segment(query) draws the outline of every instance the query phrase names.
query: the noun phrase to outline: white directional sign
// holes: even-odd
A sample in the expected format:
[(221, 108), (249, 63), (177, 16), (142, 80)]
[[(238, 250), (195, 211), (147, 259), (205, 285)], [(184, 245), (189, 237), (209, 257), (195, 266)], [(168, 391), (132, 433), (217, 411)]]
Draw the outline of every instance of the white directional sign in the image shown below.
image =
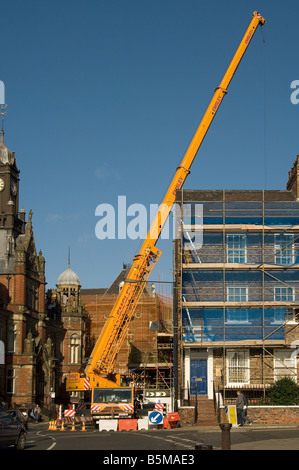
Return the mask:
[(155, 425), (164, 423), (163, 422), (163, 414), (161, 412), (157, 411), (151, 411), (148, 416), (149, 420), (149, 423)]

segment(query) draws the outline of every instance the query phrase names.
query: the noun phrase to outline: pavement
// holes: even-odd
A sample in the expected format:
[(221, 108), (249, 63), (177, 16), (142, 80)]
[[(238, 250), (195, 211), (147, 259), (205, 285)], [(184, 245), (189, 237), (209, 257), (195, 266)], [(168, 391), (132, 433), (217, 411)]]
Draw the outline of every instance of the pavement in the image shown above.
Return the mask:
[[(246, 424), (243, 428), (232, 426), (230, 433), (231, 450), (239, 450), (246, 451), (250, 450), (261, 451), (261, 450), (266, 451), (299, 450), (299, 425), (254, 425), (250, 426)], [(181, 428), (177, 428), (177, 430), (189, 429), (195, 430), (202, 434), (215, 433), (221, 432), (219, 426), (185, 426)], [(209, 444), (207, 436), (204, 443)], [(215, 448), (215, 450), (221, 450), (221, 448)], [(291, 436), (294, 431), (294, 437)], [(221, 438), (220, 440), (220, 447), (221, 445)]]

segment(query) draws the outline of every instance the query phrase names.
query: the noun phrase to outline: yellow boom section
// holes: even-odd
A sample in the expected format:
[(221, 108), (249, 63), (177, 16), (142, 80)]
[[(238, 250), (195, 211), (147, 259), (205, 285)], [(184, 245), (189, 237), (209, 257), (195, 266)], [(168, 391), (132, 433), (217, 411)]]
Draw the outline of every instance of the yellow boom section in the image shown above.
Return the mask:
[(255, 11), (249, 26), (220, 84), (216, 89), (213, 97), (199, 126), (180, 165), (177, 170), (150, 230), (137, 256), (133, 257), (133, 263), (119, 295), (94, 348), (85, 371), (87, 375), (99, 375), (106, 378), (113, 370), (116, 358), (125, 337), (129, 323), (132, 319), (134, 312), (149, 276), (161, 253), (155, 246), (170, 212), (176, 196), (176, 191), (181, 188), (190, 170), (191, 165), (226, 92), (232, 78), (258, 26), (265, 24), (265, 19)]

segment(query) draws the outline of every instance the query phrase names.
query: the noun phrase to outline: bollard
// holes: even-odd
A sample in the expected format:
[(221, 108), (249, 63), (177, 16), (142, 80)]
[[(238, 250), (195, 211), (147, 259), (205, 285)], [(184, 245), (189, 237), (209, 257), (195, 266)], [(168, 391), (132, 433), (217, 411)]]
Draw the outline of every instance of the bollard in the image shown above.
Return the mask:
[(230, 423), (221, 423), (220, 426), (222, 433), (222, 450), (231, 450), (230, 431), (232, 424)]
[(211, 445), (202, 444), (198, 444), (196, 445), (195, 446), (195, 450), (213, 450), (213, 446)]

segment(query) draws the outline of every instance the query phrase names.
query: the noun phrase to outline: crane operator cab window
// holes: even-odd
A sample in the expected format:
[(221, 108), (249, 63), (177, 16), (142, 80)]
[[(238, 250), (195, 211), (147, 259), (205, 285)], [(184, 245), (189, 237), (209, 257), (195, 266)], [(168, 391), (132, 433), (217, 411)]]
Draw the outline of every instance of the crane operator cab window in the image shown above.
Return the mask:
[(95, 388), (93, 394), (93, 403), (128, 403), (132, 402), (132, 389), (108, 388), (103, 389), (99, 388)]

